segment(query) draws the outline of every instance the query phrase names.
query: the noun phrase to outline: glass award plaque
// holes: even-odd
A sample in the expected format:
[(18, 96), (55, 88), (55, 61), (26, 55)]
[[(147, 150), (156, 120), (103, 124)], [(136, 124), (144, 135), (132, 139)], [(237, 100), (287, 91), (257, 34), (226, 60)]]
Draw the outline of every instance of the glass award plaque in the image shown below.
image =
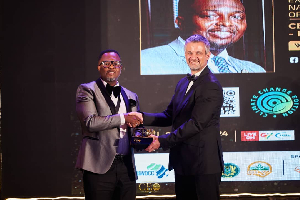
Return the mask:
[(131, 139), (131, 145), (134, 149), (139, 150), (143, 150), (145, 149), (152, 143), (153, 139), (153, 138), (148, 136), (156, 134), (154, 133), (156, 132), (152, 129), (140, 128), (134, 128), (133, 131)]

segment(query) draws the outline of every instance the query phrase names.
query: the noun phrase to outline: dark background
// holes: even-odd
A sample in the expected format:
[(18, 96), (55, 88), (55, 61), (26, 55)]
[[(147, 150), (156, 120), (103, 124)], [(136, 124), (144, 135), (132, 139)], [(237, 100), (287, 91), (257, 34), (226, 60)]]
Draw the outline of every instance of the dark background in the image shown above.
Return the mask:
[[(161, 111), (168, 105), (176, 84), (183, 75), (152, 76), (139, 76), (140, 59), (139, 0), (126, 1), (122, 0), (80, 0), (66, 1), (62, 0), (42, 1), (38, 0), (24, 1), (2, 0), (1, 5), (2, 20), (1, 43), (2, 140), (2, 197), (68, 196), (81, 194), (80, 173), (74, 169), (78, 148), (80, 144), (80, 129), (75, 110), (75, 93), (79, 84), (92, 81), (98, 79), (97, 64), (97, 59), (99, 52), (110, 47), (119, 51), (125, 68), (119, 80), (122, 85), (138, 94), (142, 110), (148, 112), (156, 112)], [(300, 40), (289, 35), (287, 1), (274, 0), (275, 10), (276, 72), (264, 74), (216, 74), (223, 87), (240, 87), (241, 118), (221, 118), (221, 130), (280, 130), (295, 130), (296, 141), (290, 142), (270, 142), (266, 145), (255, 145), (229, 141), (223, 143), (224, 151), (274, 151), (289, 150), (300, 151), (299, 134), (299, 109), (289, 118), (261, 118), (251, 110), (250, 99), (258, 90), (271, 87), (286, 87), (293, 91), (293, 94), (300, 96), (299, 65), (289, 63), (289, 56), (300, 56), (299, 52), (288, 52), (288, 40)], [(300, 181), (284, 181), (280, 182), (246, 182), (236, 183), (224, 182), (221, 186), (222, 193), (233, 192), (233, 188), (240, 188), (239, 192), (299, 192)]]

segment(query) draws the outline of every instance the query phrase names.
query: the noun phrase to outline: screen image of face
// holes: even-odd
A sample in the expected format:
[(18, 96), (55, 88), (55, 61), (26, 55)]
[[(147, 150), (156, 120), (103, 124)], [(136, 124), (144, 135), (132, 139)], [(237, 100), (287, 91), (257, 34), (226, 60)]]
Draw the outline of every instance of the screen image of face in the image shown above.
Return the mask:
[(219, 52), (223, 50), (232, 44), (236, 43), (244, 34), (246, 30), (247, 26), (245, 10), (243, 4), (238, 0), (221, 0), (223, 1), (215, 0), (210, 1), (208, 0), (198, 0), (193, 4), (194, 12), (192, 21), (194, 25), (194, 29), (193, 33), (202, 35), (207, 38), (210, 42), (211, 47), (211, 51), (215, 52), (215, 51)]
[[(274, 46), (273, 45), (273, 34), (271, 31), (273, 24), (272, 7), (263, 7), (256, 1), (263, 15), (268, 15), (268, 18), (255, 18), (250, 11), (256, 11), (249, 8), (250, 4), (249, 0), (239, 1), (241, 0), (190, 0), (184, 1), (181, 0), (173, 2), (173, 8), (174, 16), (154, 12), (154, 7), (158, 6), (155, 1), (151, 1), (151, 12), (150, 29), (143, 20), (141, 26), (142, 30), (147, 29), (148, 31), (141, 35), (141, 75), (157, 75), (180, 74), (185, 74), (190, 72), (189, 68), (184, 58), (185, 39), (194, 34), (198, 34), (207, 38), (210, 43), (211, 56), (208, 62), (208, 67), (214, 74), (223, 73), (259, 73), (274, 72), (275, 63), (273, 57)], [(225, 59), (225, 63), (229, 70), (225, 72), (219, 69), (222, 67), (212, 59), (217, 56)], [(271, 43), (261, 42), (264, 40), (271, 41)], [(173, 26), (165, 26), (170, 22)], [(142, 16), (147, 14), (142, 12)], [(247, 6), (249, 10), (247, 13)]]

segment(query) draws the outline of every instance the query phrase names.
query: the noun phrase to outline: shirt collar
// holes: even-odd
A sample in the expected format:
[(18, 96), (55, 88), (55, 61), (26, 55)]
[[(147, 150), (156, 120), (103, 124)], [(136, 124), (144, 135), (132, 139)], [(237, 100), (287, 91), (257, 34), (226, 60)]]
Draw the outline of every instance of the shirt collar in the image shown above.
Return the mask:
[[(104, 85), (106, 88), (106, 85), (109, 83), (106, 82), (101, 78), (100, 78)], [(119, 86), (119, 82), (117, 81), (116, 85), (113, 87), (118, 86)]]
[(178, 39), (184, 46), (185, 44), (185, 40), (183, 40), (179, 35)]
[(201, 74), (201, 73), (207, 66), (207, 64), (202, 70), (194, 74), (196, 78), (197, 77)]
[[(229, 54), (228, 53), (226, 49), (225, 48), (222, 52), (217, 55), (217, 56), (222, 57), (227, 61), (228, 61)], [(211, 53), (210, 59), (213, 59), (211, 58), (216, 57)]]

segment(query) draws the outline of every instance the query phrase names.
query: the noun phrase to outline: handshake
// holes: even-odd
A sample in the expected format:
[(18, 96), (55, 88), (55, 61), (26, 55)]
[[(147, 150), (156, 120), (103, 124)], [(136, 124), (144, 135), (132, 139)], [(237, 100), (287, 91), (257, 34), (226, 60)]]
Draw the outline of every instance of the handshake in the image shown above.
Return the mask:
[(125, 123), (130, 127), (134, 128), (140, 125), (141, 124), (143, 124), (143, 117), (142, 113), (136, 112), (132, 112), (124, 114), (125, 119)]
[[(160, 142), (158, 141), (158, 137), (154, 135), (147, 135), (147, 138), (143, 137), (145, 135), (140, 135), (137, 134), (133, 136), (132, 139), (131, 143), (135, 149), (139, 150), (143, 150), (144, 149), (149, 152), (150, 152), (154, 151), (160, 147)], [(142, 113), (136, 112), (132, 112), (124, 114), (125, 120), (125, 122), (129, 127), (134, 128), (135, 128), (143, 124), (143, 117)], [(148, 140), (151, 139), (152, 137), (152, 140)]]

